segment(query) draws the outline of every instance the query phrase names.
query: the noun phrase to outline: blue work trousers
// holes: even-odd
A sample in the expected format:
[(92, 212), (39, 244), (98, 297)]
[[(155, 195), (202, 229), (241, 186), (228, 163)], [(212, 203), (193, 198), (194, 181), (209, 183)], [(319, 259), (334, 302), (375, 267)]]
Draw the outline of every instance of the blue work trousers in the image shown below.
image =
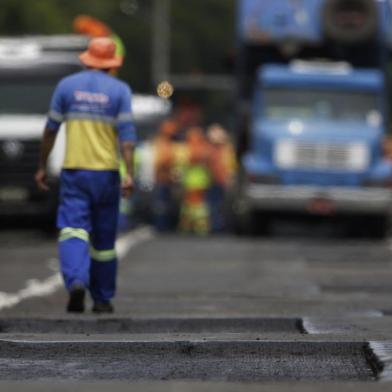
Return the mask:
[(107, 302), (114, 296), (116, 285), (117, 261), (115, 250), (115, 244), (118, 216), (120, 185), (119, 175), (116, 171), (72, 170), (66, 169), (61, 172), (60, 202), (57, 220), (57, 225), (60, 230), (59, 247), (61, 269), (66, 287), (69, 291), (75, 285), (82, 285), (90, 290), (91, 296), (95, 302)]

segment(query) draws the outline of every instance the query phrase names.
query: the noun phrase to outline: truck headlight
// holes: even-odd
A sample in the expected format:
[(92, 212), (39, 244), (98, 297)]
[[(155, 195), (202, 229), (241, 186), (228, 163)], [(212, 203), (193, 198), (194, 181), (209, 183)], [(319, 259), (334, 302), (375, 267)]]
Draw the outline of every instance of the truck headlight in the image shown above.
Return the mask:
[(367, 145), (363, 143), (353, 143), (348, 145), (349, 152), (347, 155), (347, 166), (351, 169), (357, 171), (361, 171), (365, 170), (369, 167), (370, 163), (370, 156), (369, 149)]
[(297, 159), (296, 158), (297, 155), (294, 141), (289, 140), (281, 140), (275, 145), (274, 156), (274, 160), (279, 168), (285, 169), (289, 169), (295, 167)]

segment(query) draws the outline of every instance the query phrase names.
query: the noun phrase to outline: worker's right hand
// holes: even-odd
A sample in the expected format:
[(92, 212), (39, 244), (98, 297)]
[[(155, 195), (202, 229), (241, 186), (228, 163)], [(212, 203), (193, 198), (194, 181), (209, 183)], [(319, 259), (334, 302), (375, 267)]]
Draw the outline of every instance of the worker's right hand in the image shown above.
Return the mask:
[(37, 186), (40, 191), (44, 191), (45, 192), (49, 191), (49, 186), (48, 186), (46, 181), (47, 177), (46, 170), (41, 168), (39, 169), (38, 169), (35, 175), (35, 181)]
[(133, 180), (132, 176), (128, 175), (126, 175), (122, 180), (121, 188), (122, 194), (123, 197), (127, 198), (131, 196), (134, 186)]

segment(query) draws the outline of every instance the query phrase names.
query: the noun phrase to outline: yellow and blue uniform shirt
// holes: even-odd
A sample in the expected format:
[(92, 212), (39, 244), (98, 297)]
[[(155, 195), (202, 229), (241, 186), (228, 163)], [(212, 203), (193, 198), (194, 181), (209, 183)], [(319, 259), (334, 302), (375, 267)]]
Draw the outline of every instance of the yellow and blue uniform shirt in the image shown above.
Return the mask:
[(52, 131), (57, 132), (62, 122), (66, 122), (67, 141), (65, 157), (63, 169), (106, 170), (118, 170), (119, 166), (118, 149), (118, 141), (128, 141), (135, 142), (136, 137), (131, 112), (131, 91), (128, 85), (104, 72), (95, 70), (85, 70), (69, 76), (62, 79), (55, 89), (50, 106), (46, 127)]

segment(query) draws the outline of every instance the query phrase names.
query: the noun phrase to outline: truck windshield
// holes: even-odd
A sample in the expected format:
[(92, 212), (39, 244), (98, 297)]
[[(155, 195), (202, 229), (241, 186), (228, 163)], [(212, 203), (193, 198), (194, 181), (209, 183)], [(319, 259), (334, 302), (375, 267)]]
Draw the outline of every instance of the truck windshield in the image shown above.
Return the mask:
[(367, 121), (369, 117), (375, 113), (380, 115), (379, 101), (376, 93), (360, 92), (310, 90), (304, 89), (291, 90), (278, 88), (280, 89), (266, 89), (264, 96), (264, 116), (270, 119), (285, 119), (290, 120), (294, 118), (305, 120), (354, 120)]
[(44, 114), (48, 112), (49, 105), (52, 94), (56, 85), (57, 80), (28, 80), (24, 79), (19, 81), (14, 80), (6, 81), (0, 81), (0, 114)]

